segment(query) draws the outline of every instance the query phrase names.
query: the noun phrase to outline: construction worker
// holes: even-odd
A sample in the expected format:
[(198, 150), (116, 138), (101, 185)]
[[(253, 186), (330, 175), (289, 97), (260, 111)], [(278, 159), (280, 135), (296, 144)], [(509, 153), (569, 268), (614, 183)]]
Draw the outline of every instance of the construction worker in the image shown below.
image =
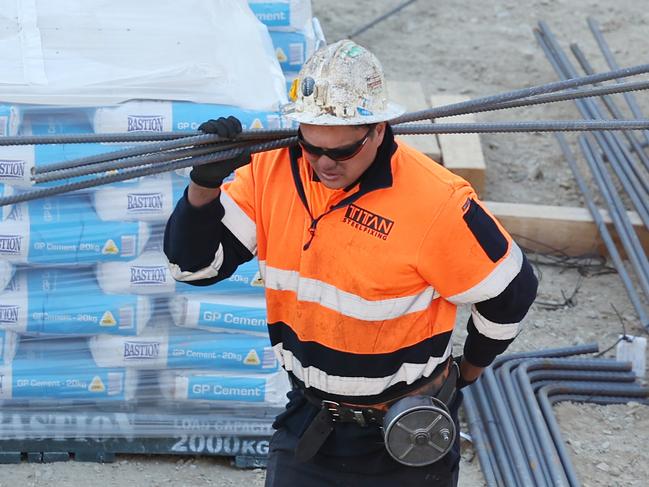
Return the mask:
[[(266, 486), (457, 486), (460, 453), (457, 414), (462, 398), (461, 388), (475, 381), (485, 367), (513, 341), (536, 294), (537, 281), (521, 249), (480, 202), (470, 184), (394, 137), (388, 122), (404, 111), (388, 101), (382, 66), (371, 52), (346, 39), (320, 49), (307, 61), (294, 84), (289, 117), (299, 123), (298, 146), (248, 156), (244, 154), (231, 161), (193, 167), (190, 184), (167, 224), (164, 246), (174, 278), (204, 286), (228, 278), (239, 265), (257, 256), (265, 285), (269, 339), (293, 386), (285, 412), (276, 417), (267, 466)], [(451, 339), (458, 304), (472, 306), (462, 357), (451, 358)], [(200, 130), (233, 138), (242, 130), (239, 121), (233, 117), (205, 122)], [(236, 168), (233, 182), (222, 182)]]

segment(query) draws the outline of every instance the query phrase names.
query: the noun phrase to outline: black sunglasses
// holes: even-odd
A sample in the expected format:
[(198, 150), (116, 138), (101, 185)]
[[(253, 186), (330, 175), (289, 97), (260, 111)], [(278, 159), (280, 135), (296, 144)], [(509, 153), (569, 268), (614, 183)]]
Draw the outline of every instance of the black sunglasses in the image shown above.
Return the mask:
[(298, 130), (298, 142), (304, 151), (314, 156), (319, 157), (325, 155), (335, 161), (344, 161), (352, 158), (358, 154), (362, 150), (375, 126), (371, 126), (363, 138), (356, 142), (346, 146), (332, 149), (327, 149), (312, 145), (305, 141), (300, 130)]

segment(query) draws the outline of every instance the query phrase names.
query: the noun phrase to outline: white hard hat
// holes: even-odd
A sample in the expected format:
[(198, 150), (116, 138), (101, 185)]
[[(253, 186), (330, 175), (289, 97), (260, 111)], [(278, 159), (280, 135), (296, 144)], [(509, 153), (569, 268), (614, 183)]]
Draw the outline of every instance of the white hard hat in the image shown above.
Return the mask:
[(285, 112), (287, 117), (301, 123), (320, 125), (361, 125), (386, 121), (405, 113), (403, 108), (387, 101), (387, 91), (382, 67), (376, 56), (351, 40), (341, 40), (317, 51), (307, 60), (293, 84), (290, 95), (293, 102), (287, 106)]

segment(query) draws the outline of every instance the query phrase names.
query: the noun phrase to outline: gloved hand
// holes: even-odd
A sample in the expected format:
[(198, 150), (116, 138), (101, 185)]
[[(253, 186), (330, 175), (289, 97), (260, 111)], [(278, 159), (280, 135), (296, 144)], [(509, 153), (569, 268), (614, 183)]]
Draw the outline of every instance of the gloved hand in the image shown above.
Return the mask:
[(459, 390), (474, 383), (477, 379), (471, 380), (473, 381), (468, 381), (462, 377), (461, 373), (460, 364), (462, 359), (461, 355), (453, 358), (458, 367), (458, 375), (456, 383), (456, 389)]
[[(223, 182), (224, 179), (236, 169), (249, 163), (251, 159), (250, 153), (244, 148), (241, 153), (233, 159), (211, 163), (193, 167), (190, 173), (190, 179), (195, 183), (200, 186), (208, 188), (219, 188)], [(217, 120), (211, 119), (201, 124), (198, 128), (199, 131), (211, 134), (217, 134), (221, 137), (228, 138), (235, 138), (242, 130), (242, 126), (239, 120), (232, 115), (227, 118), (221, 117)]]

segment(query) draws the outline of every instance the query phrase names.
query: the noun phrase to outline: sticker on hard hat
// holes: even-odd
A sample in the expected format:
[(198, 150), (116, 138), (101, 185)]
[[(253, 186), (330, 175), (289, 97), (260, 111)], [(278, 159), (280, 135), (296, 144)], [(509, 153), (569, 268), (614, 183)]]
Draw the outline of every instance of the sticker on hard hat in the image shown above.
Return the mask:
[(311, 77), (305, 77), (302, 82), (302, 86), (301, 87), (303, 96), (307, 97), (312, 95), (314, 91), (315, 87), (315, 80)]
[(344, 49), (341, 53), (343, 55), (353, 58), (358, 56), (363, 52), (363, 48), (360, 46), (354, 43), (350, 43), (350, 45)]
[(357, 107), (357, 112), (358, 110), (359, 115), (364, 116), (373, 116), (373, 112), (369, 110), (365, 109), (361, 107)]
[(297, 100), (298, 94), (298, 87), (300, 83), (300, 82), (299, 78), (295, 78), (292, 83), (288, 94), (289, 98), (293, 102)]

